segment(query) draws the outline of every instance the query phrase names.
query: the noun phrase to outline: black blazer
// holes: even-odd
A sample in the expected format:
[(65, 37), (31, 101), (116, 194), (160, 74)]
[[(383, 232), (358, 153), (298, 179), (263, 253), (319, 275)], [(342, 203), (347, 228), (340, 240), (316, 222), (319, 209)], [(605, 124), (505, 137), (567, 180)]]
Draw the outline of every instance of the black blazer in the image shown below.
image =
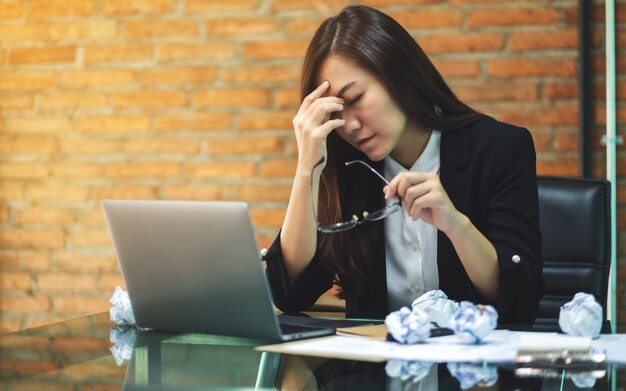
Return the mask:
[[(468, 300), (478, 304), (491, 304), (498, 310), (500, 323), (532, 323), (543, 291), (542, 265), (535, 154), (532, 138), (528, 130), (486, 118), (456, 130), (442, 132), (440, 151), (440, 180), (454, 206), (470, 219), (480, 232), (487, 237), (496, 249), (500, 270), (500, 292), (498, 302), (490, 302), (480, 294), (470, 280), (451, 242), (443, 232), (438, 232), (437, 258), (440, 288), (454, 301)], [(266, 255), (268, 277), (276, 306), (284, 312), (294, 312), (309, 309), (323, 293), (332, 287), (334, 272), (320, 265), (317, 252), (308, 266), (295, 281), (289, 281), (282, 257), (279, 234)], [(374, 246), (374, 272), (368, 273), (365, 291), (356, 297), (346, 300), (346, 315), (350, 317), (382, 318), (388, 314), (384, 235), (378, 235), (379, 239)], [(377, 229), (384, 230), (384, 222), (378, 223)], [(384, 201), (381, 191), (381, 206)]]

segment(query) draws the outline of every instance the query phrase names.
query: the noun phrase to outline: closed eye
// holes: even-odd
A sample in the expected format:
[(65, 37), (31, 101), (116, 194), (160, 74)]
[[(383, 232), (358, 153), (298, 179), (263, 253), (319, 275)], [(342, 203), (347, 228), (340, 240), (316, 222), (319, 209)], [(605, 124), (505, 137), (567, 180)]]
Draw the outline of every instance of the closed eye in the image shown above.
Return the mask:
[(347, 103), (350, 105), (354, 105), (360, 100), (363, 95), (363, 94), (356, 96), (356, 97)]

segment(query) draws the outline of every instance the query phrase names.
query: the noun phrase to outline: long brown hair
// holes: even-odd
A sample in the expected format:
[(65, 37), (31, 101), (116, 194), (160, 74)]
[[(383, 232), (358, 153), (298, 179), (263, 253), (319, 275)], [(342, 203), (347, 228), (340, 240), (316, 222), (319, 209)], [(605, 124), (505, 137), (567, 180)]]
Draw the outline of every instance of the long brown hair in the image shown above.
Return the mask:
[[(331, 54), (340, 55), (350, 60), (379, 79), (407, 117), (424, 128), (445, 131), (456, 129), (484, 117), (458, 99), (421, 48), (405, 29), (391, 17), (375, 9), (365, 6), (347, 6), (336, 16), (326, 19), (319, 27), (309, 45), (304, 61), (301, 79), (301, 94), (302, 100), (317, 87), (319, 70), (324, 60)], [(336, 132), (332, 132), (327, 139), (328, 161), (321, 177), (318, 207), (318, 218), (323, 225), (347, 220), (354, 214), (380, 207), (382, 198), (382, 182), (370, 174), (356, 168), (347, 169), (342, 163), (349, 160), (359, 159), (367, 161), (380, 170), (383, 162), (372, 162), (363, 154), (341, 139)], [(353, 297), (363, 291), (367, 274), (373, 271), (373, 248), (383, 230), (380, 223), (370, 223), (342, 233), (319, 234), (319, 246), (322, 262), (336, 273), (342, 297)], [(351, 202), (349, 206), (345, 201), (349, 194)]]

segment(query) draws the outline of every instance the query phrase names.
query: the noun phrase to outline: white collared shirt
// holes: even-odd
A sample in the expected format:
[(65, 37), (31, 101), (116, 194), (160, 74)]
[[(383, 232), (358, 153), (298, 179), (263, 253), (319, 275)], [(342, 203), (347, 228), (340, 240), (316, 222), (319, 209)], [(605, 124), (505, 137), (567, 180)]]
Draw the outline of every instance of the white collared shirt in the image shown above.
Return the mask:
[[(420, 220), (413, 221), (404, 208), (402, 210), (391, 215), (384, 220), (385, 226), (386, 273), (389, 311), (394, 311), (404, 306), (410, 306), (413, 300), (429, 290), (438, 289), (439, 285), (437, 262), (437, 229), (433, 226)], [(410, 172), (425, 172), (438, 173), (440, 165), (440, 142), (441, 132), (433, 131), (423, 152), (411, 168)], [(384, 176), (389, 180), (393, 179), (398, 173), (409, 171), (389, 156), (384, 159), (385, 167)]]

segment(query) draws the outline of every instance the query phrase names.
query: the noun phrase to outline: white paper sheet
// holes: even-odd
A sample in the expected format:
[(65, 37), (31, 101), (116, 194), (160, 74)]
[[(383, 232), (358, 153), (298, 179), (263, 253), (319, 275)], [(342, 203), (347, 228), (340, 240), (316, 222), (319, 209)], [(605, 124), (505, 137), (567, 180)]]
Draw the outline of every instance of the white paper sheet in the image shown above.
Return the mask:
[(261, 347), (257, 349), (265, 351), (274, 351), (291, 354), (307, 355), (376, 361), (383, 361), (389, 359), (414, 360), (436, 362), (513, 362), (516, 356), (518, 336), (508, 331), (497, 330), (488, 335), (483, 344), (475, 345), (461, 344), (456, 336), (450, 336), (431, 338), (427, 342), (413, 345), (404, 345), (393, 342), (378, 341), (364, 338), (341, 336), (334, 336), (275, 345)]
[(592, 340), (591, 344), (592, 348), (596, 349), (599, 353), (604, 353), (606, 356), (606, 362), (613, 363), (626, 364), (626, 334), (602, 334), (598, 339)]

